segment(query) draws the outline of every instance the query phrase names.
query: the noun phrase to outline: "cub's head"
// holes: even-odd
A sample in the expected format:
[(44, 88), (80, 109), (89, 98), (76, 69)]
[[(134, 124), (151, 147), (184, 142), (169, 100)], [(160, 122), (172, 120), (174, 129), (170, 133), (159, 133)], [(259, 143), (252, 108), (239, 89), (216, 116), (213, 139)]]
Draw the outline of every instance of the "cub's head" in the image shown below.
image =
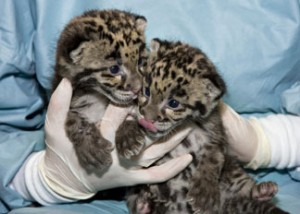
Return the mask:
[(164, 135), (168, 133), (177, 126), (189, 120), (195, 120), (199, 118), (203, 119), (207, 118), (215, 107), (226, 90), (224, 82), (207, 56), (198, 49), (179, 42), (174, 42), (162, 41), (158, 39), (154, 39), (151, 43), (151, 52), (148, 61), (143, 84), (143, 89), (139, 96), (139, 122), (147, 131), (153, 135)]
[(82, 15), (71, 20), (62, 32), (58, 42), (57, 48), (54, 85), (55, 89), (62, 77), (65, 77), (71, 80), (74, 90), (79, 93), (94, 92), (103, 94), (116, 104), (127, 104), (137, 97), (137, 94), (141, 88), (142, 78), (141, 74), (143, 65), (146, 61), (147, 55), (144, 32), (147, 23), (145, 17), (118, 10), (108, 10), (96, 11), (88, 11)]

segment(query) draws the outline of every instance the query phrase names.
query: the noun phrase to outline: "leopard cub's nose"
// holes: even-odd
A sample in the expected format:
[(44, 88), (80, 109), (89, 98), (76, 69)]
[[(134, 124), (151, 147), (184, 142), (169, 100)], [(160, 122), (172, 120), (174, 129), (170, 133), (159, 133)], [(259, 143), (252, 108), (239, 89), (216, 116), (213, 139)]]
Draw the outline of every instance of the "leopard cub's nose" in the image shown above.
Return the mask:
[(140, 89), (138, 88), (134, 88), (130, 90), (135, 94), (138, 94), (140, 91)]

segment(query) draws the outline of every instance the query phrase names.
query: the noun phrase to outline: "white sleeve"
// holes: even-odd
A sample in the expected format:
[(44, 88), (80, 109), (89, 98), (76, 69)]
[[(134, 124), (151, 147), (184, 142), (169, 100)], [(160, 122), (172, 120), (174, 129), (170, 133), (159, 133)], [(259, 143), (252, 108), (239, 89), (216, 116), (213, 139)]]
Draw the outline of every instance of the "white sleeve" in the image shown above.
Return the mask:
[(269, 141), (271, 149), (271, 159), (268, 167), (274, 167), (278, 169), (300, 167), (300, 116), (284, 115), (278, 114), (276, 115), (271, 115), (264, 118), (260, 118), (258, 119)]
[(43, 158), (45, 151), (42, 151), (31, 154), (26, 161), (23, 165), (19, 170), (12, 181), (11, 180), (10, 186), (13, 190), (17, 192), (25, 199), (29, 201), (34, 201), (39, 203), (44, 206), (61, 203), (67, 203), (74, 202), (74, 200), (62, 197), (49, 188), (40, 173), (38, 169), (38, 163), (40, 162), (40, 158)]

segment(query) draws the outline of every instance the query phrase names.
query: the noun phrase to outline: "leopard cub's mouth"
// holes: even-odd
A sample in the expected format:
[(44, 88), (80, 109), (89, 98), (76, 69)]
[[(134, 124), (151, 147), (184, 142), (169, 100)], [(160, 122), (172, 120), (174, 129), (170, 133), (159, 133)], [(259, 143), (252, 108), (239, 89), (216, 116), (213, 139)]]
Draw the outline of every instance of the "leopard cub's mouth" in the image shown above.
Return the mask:
[(144, 118), (142, 118), (138, 120), (138, 123), (144, 128), (148, 131), (155, 133), (159, 132), (157, 131), (159, 130), (155, 127), (155, 123), (154, 123), (151, 121)]
[(137, 98), (137, 94), (133, 93), (135, 92), (129, 91), (124, 91), (118, 90), (120, 91), (116, 91), (113, 97), (113, 99), (114, 99), (116, 103), (123, 104), (129, 104), (134, 100)]
[(171, 131), (173, 126), (172, 125), (170, 122), (162, 121), (152, 121), (145, 118), (141, 115), (139, 115), (138, 118), (138, 123), (151, 135), (156, 135), (163, 136), (167, 134)]

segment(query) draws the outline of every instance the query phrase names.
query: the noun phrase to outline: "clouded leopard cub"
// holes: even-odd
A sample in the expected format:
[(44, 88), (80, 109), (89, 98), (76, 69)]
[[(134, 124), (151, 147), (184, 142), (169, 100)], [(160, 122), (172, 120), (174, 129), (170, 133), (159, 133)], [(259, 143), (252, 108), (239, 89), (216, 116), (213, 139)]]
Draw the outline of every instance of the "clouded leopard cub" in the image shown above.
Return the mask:
[(127, 105), (132, 103), (141, 87), (142, 76), (140, 74), (143, 62), (146, 57), (145, 38), (144, 33), (146, 25), (146, 19), (142, 16), (118, 10), (92, 10), (72, 19), (66, 26), (61, 34), (58, 43), (56, 56), (55, 75), (53, 86), (54, 90), (62, 78), (66, 78), (71, 81), (73, 89), (73, 94), (70, 108), (65, 125), (67, 135), (73, 143), (80, 163), (87, 169), (100, 169), (111, 164), (111, 156), (112, 144), (103, 138), (97, 127), (99, 124), (109, 101), (118, 105)]
[(167, 137), (186, 126), (193, 126), (194, 128), (185, 141), (156, 164), (164, 162), (173, 157), (190, 152), (193, 156), (193, 162), (181, 173), (174, 178), (164, 183), (155, 185), (146, 185), (132, 188), (128, 194), (128, 205), (131, 213), (147, 214), (151, 213), (155, 214), (198, 213), (220, 214), (249, 213), (286, 213), (268, 202), (277, 192), (277, 184), (270, 182), (256, 184), (254, 180), (246, 174), (233, 158), (226, 155), (227, 140), (221, 120), (220, 113), (220, 99), (225, 92), (225, 85), (211, 61), (198, 49), (179, 42), (171, 42), (154, 39), (151, 44), (151, 50), (143, 83), (143, 90), (138, 99), (138, 121), (126, 121), (117, 132), (116, 145), (119, 153), (128, 158), (138, 154), (146, 144), (146, 137), (154, 141), (162, 137)]

